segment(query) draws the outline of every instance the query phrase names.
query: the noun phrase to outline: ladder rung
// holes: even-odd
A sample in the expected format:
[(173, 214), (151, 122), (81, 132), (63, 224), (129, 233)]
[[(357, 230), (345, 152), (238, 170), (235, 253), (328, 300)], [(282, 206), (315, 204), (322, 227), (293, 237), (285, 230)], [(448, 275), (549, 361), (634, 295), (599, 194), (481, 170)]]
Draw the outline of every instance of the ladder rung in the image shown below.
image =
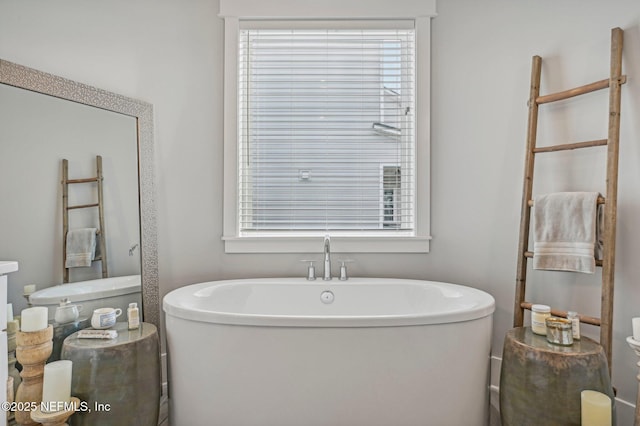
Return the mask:
[[(543, 104), (562, 100), (610, 87), (610, 79), (606, 79), (575, 88), (564, 91), (542, 96), (538, 96), (536, 99), (536, 104)], [(620, 78), (620, 84), (626, 84), (626, 76), (622, 75)]]
[(69, 184), (85, 183), (96, 182), (100, 179), (97, 177), (93, 177), (95, 178), (74, 179), (70, 179), (65, 182)]
[[(529, 258), (533, 258), (534, 254), (533, 252), (529, 251), (525, 251), (524, 253), (524, 257)], [(595, 265), (601, 267), (603, 263), (604, 262), (600, 259), (595, 259)]]
[[(579, 315), (579, 319), (581, 323), (589, 324), (596, 326), (601, 326), (601, 318)], [(562, 317), (567, 318), (567, 311), (564, 311), (552, 309), (550, 310), (551, 315), (557, 317)], [(529, 302), (523, 302), (519, 305), (524, 309), (530, 310), (533, 304)]]
[[(597, 204), (605, 204), (605, 198), (601, 196), (598, 196), (597, 200)], [(530, 207), (534, 205), (534, 200), (528, 200), (528, 206)]]
[(98, 207), (100, 205), (97, 203), (93, 204), (89, 204), (72, 206), (68, 206), (67, 209), (68, 210), (77, 209), (94, 207)]
[(533, 153), (553, 152), (576, 149), (592, 147), (601, 146), (607, 145), (608, 141), (607, 139), (600, 139), (602, 140), (597, 140), (575, 143), (557, 145), (553, 146), (534, 148)]

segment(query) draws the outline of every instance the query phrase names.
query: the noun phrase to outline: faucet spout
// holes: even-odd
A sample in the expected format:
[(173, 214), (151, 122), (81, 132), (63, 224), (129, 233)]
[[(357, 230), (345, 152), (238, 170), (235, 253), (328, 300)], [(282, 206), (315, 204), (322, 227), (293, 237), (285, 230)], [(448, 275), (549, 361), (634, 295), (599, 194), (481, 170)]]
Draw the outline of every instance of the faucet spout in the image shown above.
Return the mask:
[(324, 240), (324, 272), (323, 279), (327, 281), (332, 279), (331, 272), (330, 246), (330, 239), (329, 235), (325, 235)]

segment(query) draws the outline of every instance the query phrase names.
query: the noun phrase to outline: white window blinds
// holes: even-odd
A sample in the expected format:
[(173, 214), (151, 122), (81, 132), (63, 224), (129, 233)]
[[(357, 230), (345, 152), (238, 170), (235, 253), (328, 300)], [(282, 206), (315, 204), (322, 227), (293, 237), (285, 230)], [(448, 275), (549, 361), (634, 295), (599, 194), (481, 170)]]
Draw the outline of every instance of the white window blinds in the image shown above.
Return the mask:
[(414, 116), (415, 68), (414, 31), (410, 29), (377, 29), (241, 29), (239, 40), (238, 128), (239, 136), (238, 154), (239, 229), (241, 235), (286, 232), (351, 232), (390, 235), (413, 235), (415, 227), (415, 134)]

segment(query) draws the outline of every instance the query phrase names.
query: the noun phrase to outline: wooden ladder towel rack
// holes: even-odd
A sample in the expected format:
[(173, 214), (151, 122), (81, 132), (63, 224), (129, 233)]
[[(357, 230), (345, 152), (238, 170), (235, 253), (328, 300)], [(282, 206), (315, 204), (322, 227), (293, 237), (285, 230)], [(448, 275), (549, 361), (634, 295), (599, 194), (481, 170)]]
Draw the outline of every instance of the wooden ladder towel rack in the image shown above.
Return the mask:
[[(96, 177), (77, 179), (69, 179), (68, 172), (68, 160), (63, 158), (62, 163), (63, 212), (63, 282), (68, 284), (70, 276), (69, 268), (66, 267), (67, 253), (67, 235), (69, 231), (69, 210), (92, 208), (98, 208), (98, 215), (99, 225), (97, 233), (100, 254), (95, 257), (92, 261), (101, 261), (102, 277), (107, 279), (108, 275), (108, 267), (106, 245), (106, 237), (104, 223), (103, 182), (103, 178), (102, 157), (98, 155), (96, 158)], [(70, 184), (85, 184), (87, 183), (95, 183), (97, 194), (97, 203), (74, 205), (70, 206), (68, 198)]]
[[(527, 260), (533, 257), (533, 253), (528, 250), (531, 216), (534, 163), (535, 155), (545, 153), (607, 145), (606, 186), (605, 198), (599, 197), (598, 204), (604, 204), (603, 259), (595, 264), (602, 267), (601, 308), (600, 317), (579, 316), (581, 322), (600, 327), (600, 342), (606, 354), (610, 373), (611, 367), (613, 303), (618, 171), (621, 87), (626, 81), (626, 76), (622, 75), (622, 63), (623, 31), (619, 28), (613, 28), (611, 34), (610, 78), (565, 91), (542, 96), (540, 94), (541, 65), (542, 59), (538, 56), (533, 56), (530, 88), (526, 154), (520, 228), (514, 314), (514, 327), (523, 327), (524, 309), (531, 309), (532, 303), (525, 301), (527, 270)], [(607, 139), (564, 144), (540, 148), (536, 147), (536, 141), (539, 105), (564, 100), (605, 88), (609, 88), (609, 111)], [(566, 311), (552, 309), (552, 315), (566, 317)]]

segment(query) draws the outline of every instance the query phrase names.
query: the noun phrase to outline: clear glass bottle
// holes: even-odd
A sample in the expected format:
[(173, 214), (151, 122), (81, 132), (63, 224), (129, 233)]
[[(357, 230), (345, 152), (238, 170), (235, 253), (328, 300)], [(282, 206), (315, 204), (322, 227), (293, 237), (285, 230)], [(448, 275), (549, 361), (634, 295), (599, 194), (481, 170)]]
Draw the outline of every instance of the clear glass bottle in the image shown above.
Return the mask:
[(580, 321), (577, 312), (573, 311), (568, 311), (567, 314), (567, 319), (569, 319), (572, 323), (572, 331), (573, 339), (575, 340), (579, 340), (580, 338)]
[(135, 303), (130, 303), (127, 311), (128, 319), (128, 328), (129, 330), (138, 329), (140, 325), (139, 314), (139, 310), (137, 306), (137, 303), (133, 302)]
[(546, 318), (551, 316), (550, 307), (546, 305), (534, 304), (531, 309), (531, 324), (533, 333), (546, 336)]

